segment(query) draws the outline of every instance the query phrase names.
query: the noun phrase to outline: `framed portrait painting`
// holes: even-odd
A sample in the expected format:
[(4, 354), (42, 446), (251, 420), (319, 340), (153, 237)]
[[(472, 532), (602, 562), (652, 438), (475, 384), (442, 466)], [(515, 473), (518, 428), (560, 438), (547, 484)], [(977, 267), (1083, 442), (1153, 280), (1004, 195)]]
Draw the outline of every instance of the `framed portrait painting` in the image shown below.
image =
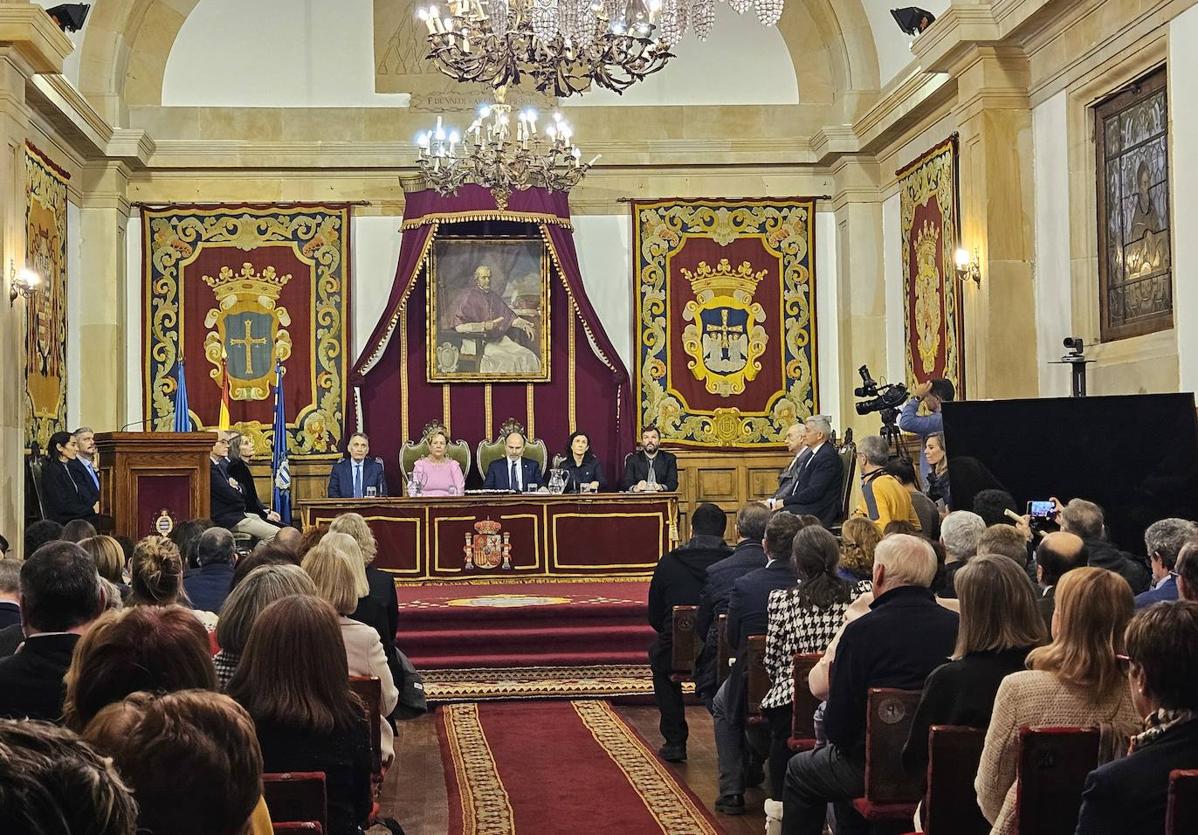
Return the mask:
[(549, 341), (550, 322), (549, 299), (549, 255), (542, 239), (437, 238), (428, 262), (428, 381), (436, 383), (465, 382), (546, 382), (550, 380)]

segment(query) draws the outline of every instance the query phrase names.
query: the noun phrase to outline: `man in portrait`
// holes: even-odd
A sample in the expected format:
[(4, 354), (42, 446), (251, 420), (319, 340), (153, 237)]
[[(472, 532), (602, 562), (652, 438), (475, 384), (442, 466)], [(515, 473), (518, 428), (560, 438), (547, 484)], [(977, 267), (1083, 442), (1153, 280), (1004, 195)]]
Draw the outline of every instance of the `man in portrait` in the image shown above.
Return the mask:
[[(536, 325), (519, 315), (492, 288), (492, 269), (483, 264), (475, 269), (472, 282), (449, 298), (449, 304), (442, 319), (442, 329), (454, 331), (460, 338), (459, 358), (469, 358), (473, 352), (480, 352), (478, 371), (483, 374), (540, 373), (542, 364), (537, 353), (518, 340), (535, 341)], [(442, 354), (438, 351), (438, 361), (444, 371), (454, 370), (446, 367)]]

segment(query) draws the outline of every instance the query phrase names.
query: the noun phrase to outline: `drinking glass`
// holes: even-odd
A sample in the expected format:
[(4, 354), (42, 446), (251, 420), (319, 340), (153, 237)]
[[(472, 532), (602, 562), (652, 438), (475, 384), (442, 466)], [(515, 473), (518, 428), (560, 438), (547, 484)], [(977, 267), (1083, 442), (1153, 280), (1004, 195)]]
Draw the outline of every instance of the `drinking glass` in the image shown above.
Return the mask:
[(365, 488), (365, 497), (373, 498), (377, 496), (377, 488), (373, 486), (369, 486)]

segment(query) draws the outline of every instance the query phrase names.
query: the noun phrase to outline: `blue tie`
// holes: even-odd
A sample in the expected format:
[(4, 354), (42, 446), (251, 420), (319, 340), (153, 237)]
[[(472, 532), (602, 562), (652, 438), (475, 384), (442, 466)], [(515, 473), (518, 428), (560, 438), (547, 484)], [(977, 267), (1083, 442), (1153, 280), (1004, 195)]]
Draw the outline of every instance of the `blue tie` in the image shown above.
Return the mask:
[(362, 467), (361, 463), (354, 463), (354, 497), (359, 498), (363, 497), (362, 480)]
[(510, 484), (509, 486), (511, 490), (519, 490), (520, 486), (518, 480), (518, 465), (516, 461), (512, 461), (511, 464)]

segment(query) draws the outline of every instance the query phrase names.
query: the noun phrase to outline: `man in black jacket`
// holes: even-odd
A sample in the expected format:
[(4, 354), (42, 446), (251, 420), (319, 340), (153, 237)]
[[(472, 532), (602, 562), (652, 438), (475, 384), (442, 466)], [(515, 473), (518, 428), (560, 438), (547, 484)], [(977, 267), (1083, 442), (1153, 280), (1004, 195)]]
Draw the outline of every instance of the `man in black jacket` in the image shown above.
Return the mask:
[(779, 489), (769, 503), (772, 509), (783, 509), (796, 515), (810, 514), (818, 517), (825, 526), (831, 526), (841, 519), (843, 509), (842, 495), (843, 468), (838, 454), (830, 439), (831, 427), (827, 417), (813, 415), (803, 426), (797, 439), (794, 435), (797, 425), (787, 432), (788, 449), (797, 455), (781, 477)]
[(676, 491), (678, 487), (678, 477), (676, 456), (660, 449), (660, 433), (656, 426), (651, 425), (644, 428), (641, 435), (641, 449), (629, 455), (626, 461), (620, 489), (629, 492), (643, 492)]
[(1088, 552), (1086, 544), (1075, 534), (1063, 531), (1047, 533), (1037, 546), (1035, 554), (1036, 562), (1037, 581), (1042, 589), (1038, 606), (1050, 635), (1055, 605), (1055, 587), (1065, 572), (1088, 565)]
[(929, 673), (948, 659), (956, 641), (958, 614), (937, 604), (930, 589), (938, 566), (932, 546), (923, 538), (899, 534), (885, 538), (876, 549), (872, 579), (875, 598), (868, 613), (847, 624), (838, 639), (824, 718), (824, 729), (829, 745), (791, 757), (785, 778), (783, 828), (785, 835), (821, 835), (828, 802), (834, 803), (840, 835), (856, 835), (870, 831), (867, 824), (852, 808), (851, 800), (864, 794), (865, 746), (868, 690), (875, 687), (920, 690)]
[(1060, 508), (1058, 512), (1058, 521), (1061, 530), (1076, 534), (1085, 542), (1088, 552), (1088, 566), (1107, 569), (1123, 576), (1135, 595), (1147, 591), (1151, 584), (1151, 572), (1146, 563), (1121, 550), (1114, 544), (1106, 540), (1104, 513), (1100, 506), (1084, 499), (1074, 498), (1063, 506), (1054, 498), (1054, 505)]
[(95, 562), (76, 544), (57, 541), (45, 545), (25, 561), (20, 573), (21, 611), (25, 640), (15, 654), (0, 661), (0, 717), (57, 721), (61, 718), (65, 689), (63, 679), (80, 636), (102, 611), (102, 600)]
[(263, 519), (256, 514), (247, 512), (247, 505), (244, 489), (236, 479), (231, 476), (228, 468), (229, 438), (226, 432), (220, 431), (210, 453), (210, 482), (211, 516), (216, 525), (234, 532), (249, 534), (261, 541), (270, 541), (278, 532), (279, 528)]
[(731, 550), (722, 539), (727, 520), (723, 510), (710, 503), (703, 503), (696, 508), (691, 517), (692, 540), (662, 557), (653, 574), (648, 593), (648, 621), (658, 634), (649, 651), (649, 661), (652, 672), (655, 700), (661, 715), (659, 727), (665, 743), (658, 752), (668, 762), (680, 762), (686, 760), (686, 744), (688, 732), (680, 683), (671, 680), (672, 637), (672, 618), (674, 605), (695, 605), (699, 603), (707, 568), (730, 554)]
[(745, 740), (746, 682), (745, 650), (749, 634), (766, 634), (768, 623), (768, 600), (770, 591), (792, 587), (795, 583), (791, 554), (795, 535), (803, 525), (798, 517), (787, 513), (777, 513), (768, 521), (764, 543), (768, 559), (766, 566), (753, 570), (735, 581), (728, 601), (727, 640), (736, 657), (736, 663), (713, 700), (712, 708), (719, 774), (719, 796), (714, 806), (719, 813), (734, 815), (743, 814), (746, 779), (746, 757), (749, 751)]
[(763, 503), (754, 501), (747, 504), (738, 511), (735, 523), (738, 542), (731, 555), (708, 567), (695, 624), (696, 635), (704, 636), (704, 645), (695, 664), (695, 677), (696, 693), (709, 705), (715, 695), (717, 678), (718, 641), (717, 624), (719, 615), (726, 613), (733, 582), (752, 570), (765, 567), (767, 560), (763, 547), (766, 527), (772, 513)]

